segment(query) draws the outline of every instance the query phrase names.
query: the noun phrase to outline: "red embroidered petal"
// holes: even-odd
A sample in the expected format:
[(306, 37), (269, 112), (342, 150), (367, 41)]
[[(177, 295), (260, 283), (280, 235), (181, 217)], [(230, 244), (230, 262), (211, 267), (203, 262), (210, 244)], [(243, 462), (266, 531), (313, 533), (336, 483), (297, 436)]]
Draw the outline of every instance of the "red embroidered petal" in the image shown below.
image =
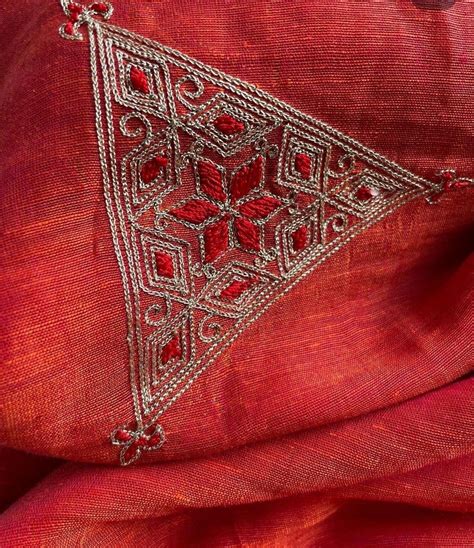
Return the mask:
[(182, 355), (182, 351), (180, 342), (179, 338), (176, 334), (167, 344), (163, 346), (161, 353), (161, 363), (165, 365), (168, 362), (173, 359), (179, 359)]
[(165, 156), (158, 156), (144, 163), (142, 167), (140, 172), (141, 178), (147, 184), (154, 180), (167, 165), (168, 161)]
[(130, 80), (132, 85), (134, 89), (140, 92), (145, 94), (149, 94), (150, 90), (147, 76), (142, 70), (135, 66), (132, 66), (130, 72)]
[(234, 201), (248, 194), (248, 193), (259, 185), (262, 179), (263, 171), (263, 160), (261, 156), (258, 156), (251, 164), (244, 166), (234, 174), (230, 186), (230, 190), (231, 196)]
[(172, 210), (169, 212), (178, 218), (195, 224), (199, 224), (213, 217), (219, 213), (219, 208), (213, 204), (207, 201), (198, 199), (193, 199), (178, 208)]
[(70, 22), (74, 23), (78, 21), (80, 15), (83, 11), (83, 7), (76, 4), (69, 4), (68, 9), (70, 14), (69, 19)]
[(90, 7), (90, 9), (99, 13), (106, 13), (108, 10), (108, 8), (106, 4), (101, 2), (99, 2), (92, 4)]
[(260, 251), (260, 235), (259, 228), (246, 218), (241, 217), (235, 219), (234, 224), (236, 235), (239, 242), (244, 248), (256, 251)]
[(221, 172), (210, 162), (200, 161), (198, 165), (198, 169), (201, 191), (205, 193), (213, 199), (224, 202), (227, 199), (223, 188)]
[(134, 442), (135, 446), (138, 447), (146, 447), (147, 445), (147, 440), (145, 436), (142, 436)]
[(132, 436), (127, 430), (123, 430), (121, 429), (116, 431), (114, 435), (114, 439), (118, 442), (124, 443), (131, 440)]
[(72, 2), (68, 4), (67, 8), (70, 13), (80, 13), (83, 11), (83, 7), (79, 5)]
[(225, 299), (234, 300), (238, 298), (253, 285), (259, 280), (252, 278), (245, 280), (235, 280), (221, 292), (220, 296)]
[(308, 238), (308, 229), (306, 225), (303, 225), (291, 234), (291, 236), (293, 243), (293, 249), (296, 251), (301, 251), (306, 247)]
[(154, 254), (155, 260), (156, 270), (159, 276), (170, 278), (174, 278), (174, 269), (173, 260), (171, 256), (167, 253), (158, 249)]
[(239, 209), (242, 214), (248, 217), (255, 219), (262, 219), (266, 217), (281, 205), (281, 201), (275, 198), (271, 197), (263, 197), (253, 200), (249, 201), (242, 205)]
[(66, 34), (71, 35), (75, 34), (74, 33), (74, 25), (72, 20), (67, 22), (64, 28)]
[(296, 169), (304, 179), (309, 179), (311, 175), (311, 161), (310, 157), (306, 154), (302, 153), (297, 153), (295, 156), (295, 167)]
[(357, 199), (361, 201), (367, 201), (371, 200), (374, 196), (374, 193), (372, 189), (368, 187), (364, 186), (362, 186), (357, 190), (356, 195)]
[(220, 131), (228, 135), (234, 135), (241, 132), (245, 129), (245, 125), (241, 122), (237, 120), (229, 114), (222, 114), (217, 118), (213, 121), (213, 125)]
[(123, 460), (125, 464), (127, 464), (136, 459), (138, 455), (136, 454), (140, 452), (139, 444), (138, 446), (136, 442), (133, 442), (123, 453)]
[(223, 219), (206, 227), (204, 234), (205, 262), (210, 262), (216, 259), (220, 254), (228, 249), (229, 239), (229, 234), (228, 223), (226, 219)]

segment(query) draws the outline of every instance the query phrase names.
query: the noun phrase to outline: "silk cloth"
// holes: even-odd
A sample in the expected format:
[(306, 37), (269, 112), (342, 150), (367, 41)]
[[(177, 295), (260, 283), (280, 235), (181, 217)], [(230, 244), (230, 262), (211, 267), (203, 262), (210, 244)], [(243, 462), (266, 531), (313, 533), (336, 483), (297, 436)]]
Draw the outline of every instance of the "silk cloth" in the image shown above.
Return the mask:
[[(310, 275), (249, 328), (162, 418), (168, 440), (160, 451), (147, 453), (134, 467), (120, 468), (109, 431), (130, 419), (132, 409), (122, 289), (103, 200), (87, 45), (60, 39), (56, 28), (66, 20), (56, 1), (5, 0), (0, 8), (0, 37), (1, 309), (1, 493), (0, 544), (4, 546), (272, 546), (371, 547), (473, 546), (473, 456), (474, 420), (472, 364), (472, 191), (465, 189), (443, 195), (438, 205), (430, 206), (423, 199), (410, 203), (365, 232)], [(273, 1), (115, 0), (113, 23), (170, 46), (256, 86), (308, 114), (326, 122), (415, 173), (433, 179), (439, 168), (454, 168), (467, 177), (473, 175), (474, 83), (474, 4), (470, 1), (446, 2)]]

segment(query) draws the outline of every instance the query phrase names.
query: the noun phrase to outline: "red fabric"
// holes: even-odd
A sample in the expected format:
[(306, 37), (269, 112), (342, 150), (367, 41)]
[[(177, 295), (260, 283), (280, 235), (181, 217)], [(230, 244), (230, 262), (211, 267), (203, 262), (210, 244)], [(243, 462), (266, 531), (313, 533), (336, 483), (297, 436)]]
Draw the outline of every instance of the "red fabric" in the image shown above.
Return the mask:
[[(105, 211), (95, 131), (87, 44), (65, 41), (56, 30), (66, 19), (55, 2), (5, 0), (0, 8), (0, 149), (2, 246), (0, 250), (1, 404), (2, 476), (7, 508), (0, 520), (2, 543), (7, 546), (274, 546), (470, 546), (474, 537), (472, 456), (474, 432), (472, 329), (472, 190), (463, 187), (444, 194), (434, 207), (421, 200), (407, 205), (358, 237), (297, 286), (247, 330), (163, 417), (168, 442), (129, 469), (120, 469), (108, 436), (115, 426), (129, 422), (132, 408), (122, 288)], [(411, 2), (252, 1), (248, 0), (196, 2), (190, 0), (153, 2), (114, 0), (114, 23), (173, 47), (255, 85), (299, 109), (334, 126), (415, 173), (431, 178), (444, 166), (472, 178), (474, 75), (472, 2), (456, 2), (447, 10), (425, 10)], [(255, 170), (236, 178), (235, 193), (243, 196), (258, 178)], [(213, 254), (228, 243), (214, 238)], [(238, 130), (229, 119), (221, 127)]]

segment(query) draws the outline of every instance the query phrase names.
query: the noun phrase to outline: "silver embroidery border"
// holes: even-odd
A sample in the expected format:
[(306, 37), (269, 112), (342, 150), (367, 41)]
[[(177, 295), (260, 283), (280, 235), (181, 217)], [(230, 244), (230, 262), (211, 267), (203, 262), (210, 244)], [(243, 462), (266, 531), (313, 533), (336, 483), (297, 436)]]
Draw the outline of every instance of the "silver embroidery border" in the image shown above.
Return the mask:
[[(381, 156), (326, 124), (300, 112), (250, 84), (238, 80), (170, 48), (115, 26), (93, 20), (88, 20), (92, 79), (95, 107), (95, 117), (100, 161), (103, 174), (104, 195), (111, 228), (111, 233), (123, 285), (127, 323), (127, 338), (130, 360), (130, 380), (138, 432), (155, 424), (157, 420), (232, 343), (271, 306), (279, 299), (285, 295), (297, 284), (364, 230), (389, 215), (403, 205), (421, 196), (428, 196), (440, 191), (440, 186), (414, 174)], [(298, 272), (293, 278), (280, 282), (278, 294), (271, 295), (271, 289), (263, 293), (253, 305), (251, 311), (241, 318), (223, 339), (211, 346), (197, 361), (179, 372), (179, 379), (171, 383), (155, 405), (145, 411), (142, 400), (143, 388), (140, 381), (134, 342), (136, 335), (135, 309), (138, 309), (137, 295), (140, 291), (136, 273), (133, 268), (134, 257), (126, 238), (128, 234), (118, 188), (113, 179), (114, 152), (113, 147), (113, 124), (109, 115), (112, 92), (105, 69), (108, 64), (101, 43), (102, 26), (114, 33), (141, 44), (145, 47), (182, 61), (185, 69), (196, 68), (217, 85), (222, 81), (241, 96), (255, 104), (261, 104), (262, 108), (289, 116), (311, 131), (322, 131), (325, 137), (333, 138), (333, 144), (343, 144), (353, 150), (357, 156), (371, 163), (415, 188), (393, 201), (391, 208), (374, 211), (361, 222), (330, 243), (323, 249), (314, 249), (298, 267)], [(102, 70), (103, 98), (100, 86), (99, 64)], [(219, 350), (206, 359), (218, 344)], [(109, 170), (108, 145), (111, 157)]]

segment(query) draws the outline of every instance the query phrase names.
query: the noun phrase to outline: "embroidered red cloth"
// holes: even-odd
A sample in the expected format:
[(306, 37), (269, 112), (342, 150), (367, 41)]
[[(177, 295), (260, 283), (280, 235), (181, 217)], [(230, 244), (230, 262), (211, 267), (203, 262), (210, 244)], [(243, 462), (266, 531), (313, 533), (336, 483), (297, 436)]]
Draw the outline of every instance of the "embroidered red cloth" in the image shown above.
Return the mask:
[[(5, 1), (0, 12), (2, 228), (1, 269), (2, 434), (1, 471), (3, 514), (0, 521), (2, 543), (8, 546), (139, 546), (471, 546), (474, 535), (473, 504), (472, 255), (473, 190), (466, 187), (443, 193), (432, 206), (422, 196), (406, 204), (360, 234), (283, 296), (237, 338), (159, 420), (168, 441), (157, 451), (146, 451), (129, 469), (118, 466), (117, 448), (110, 444), (110, 432), (133, 421), (124, 294), (107, 215), (97, 140), (87, 31), (83, 43), (63, 41), (56, 29), (68, 20), (56, 3)], [(115, 0), (113, 23), (170, 47), (255, 86), (312, 117), (325, 122), (428, 181), (437, 181), (439, 169), (455, 170), (458, 175), (472, 178), (474, 62), (469, 48), (474, 36), (471, 2), (287, 2), (129, 2)], [(249, 225), (275, 207), (279, 196), (268, 190), (265, 202), (241, 204), (233, 224), (241, 223), (241, 245), (254, 251), (260, 241)], [(205, 216), (227, 207), (215, 164), (200, 165), (207, 196), (199, 212)], [(227, 175), (231, 197), (237, 203), (255, 189), (259, 160)], [(167, 152), (161, 149), (141, 166), (141, 181), (153, 182), (168, 165)], [(257, 282), (245, 276), (223, 285), (221, 297), (236, 300)], [(212, 123), (232, 138), (247, 127), (235, 114), (224, 113)], [(160, 361), (181, 360), (184, 347), (176, 336), (163, 341)], [(163, 248), (154, 251), (159, 275), (172, 279), (177, 265)], [(306, 149), (295, 153), (294, 165), (303, 180), (311, 177), (312, 164)], [(137, 93), (150, 93), (146, 70), (134, 67), (129, 78)], [(211, 238), (219, 247), (204, 243), (203, 262), (216, 260), (230, 240)], [(304, 249), (309, 236), (304, 224), (292, 231), (293, 250)], [(175, 216), (186, 221), (197, 217), (186, 198)], [(359, 187), (359, 200), (371, 200), (372, 187)]]

